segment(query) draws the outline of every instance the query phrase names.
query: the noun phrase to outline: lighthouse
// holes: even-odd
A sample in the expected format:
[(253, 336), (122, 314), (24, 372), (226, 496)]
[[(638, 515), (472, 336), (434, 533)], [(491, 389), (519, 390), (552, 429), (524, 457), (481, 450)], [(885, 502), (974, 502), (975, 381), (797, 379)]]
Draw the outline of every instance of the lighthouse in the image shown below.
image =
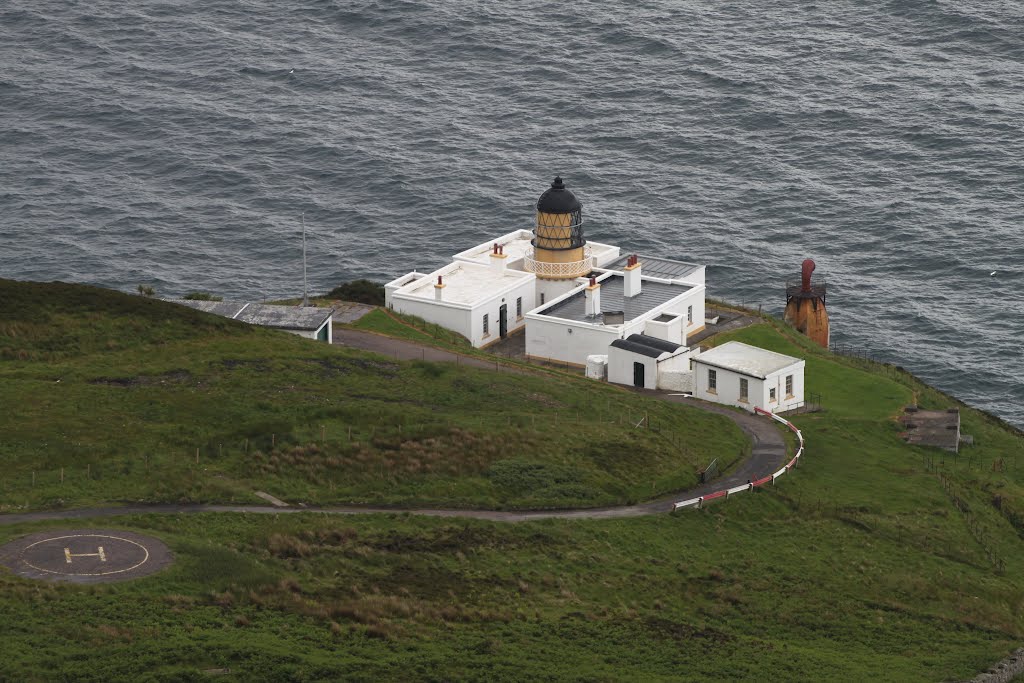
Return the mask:
[(555, 177), (550, 187), (540, 197), (536, 206), (536, 221), (531, 242), (532, 252), (525, 261), (526, 269), (535, 273), (537, 277), (546, 280), (571, 280), (588, 274), (593, 266), (591, 255), (584, 236), (582, 216), (582, 204), (571, 191), (567, 189), (561, 177)]
[(824, 280), (811, 278), (816, 266), (812, 259), (805, 259), (802, 265), (800, 282), (787, 282), (786, 291), (787, 301), (783, 319), (818, 344), (828, 349), (830, 342), (830, 330), (828, 314), (826, 308), (826, 285)]

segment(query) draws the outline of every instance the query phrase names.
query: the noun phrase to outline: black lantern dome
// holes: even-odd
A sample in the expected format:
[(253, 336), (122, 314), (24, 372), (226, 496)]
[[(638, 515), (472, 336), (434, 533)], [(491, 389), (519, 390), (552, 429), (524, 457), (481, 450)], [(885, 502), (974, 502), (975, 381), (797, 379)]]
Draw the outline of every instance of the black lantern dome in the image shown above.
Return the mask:
[(542, 194), (537, 203), (537, 210), (541, 212), (555, 214), (577, 213), (581, 211), (582, 204), (571, 191), (567, 189), (561, 177), (556, 176), (549, 189)]

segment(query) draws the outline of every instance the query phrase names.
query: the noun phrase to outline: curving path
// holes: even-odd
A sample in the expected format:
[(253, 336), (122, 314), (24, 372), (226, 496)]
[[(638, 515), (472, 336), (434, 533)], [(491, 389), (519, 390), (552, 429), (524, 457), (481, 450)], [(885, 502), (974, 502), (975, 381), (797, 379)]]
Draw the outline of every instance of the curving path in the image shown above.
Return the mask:
[[(467, 518), (506, 522), (518, 522), (543, 519), (603, 519), (633, 517), (671, 512), (675, 501), (699, 496), (740, 485), (767, 475), (777, 470), (785, 457), (785, 443), (779, 428), (769, 419), (735, 411), (719, 405), (654, 391), (642, 390), (647, 395), (722, 415), (733, 421), (752, 440), (752, 453), (730, 475), (700, 487), (675, 493), (635, 505), (563, 510), (511, 511), (369, 507), (344, 506), (340, 507), (281, 507), (248, 505), (161, 504), (45, 511), (0, 515), (0, 526), (25, 522), (51, 520), (84, 519), (140, 514), (167, 514), (213, 512), (268, 514), (315, 512), (331, 514), (404, 513), (434, 517)], [(334, 343), (376, 352), (391, 357), (408, 360), (423, 359), (442, 362), (452, 362), (494, 369), (495, 365), (484, 360), (388, 337), (347, 329), (335, 329)], [(502, 371), (529, 372), (525, 369), (501, 366)]]

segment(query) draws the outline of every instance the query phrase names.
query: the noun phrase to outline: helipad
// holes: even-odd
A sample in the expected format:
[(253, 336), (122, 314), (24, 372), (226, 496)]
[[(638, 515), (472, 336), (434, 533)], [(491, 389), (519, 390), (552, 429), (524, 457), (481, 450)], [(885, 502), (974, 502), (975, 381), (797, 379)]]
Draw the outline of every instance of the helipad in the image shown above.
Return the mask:
[(21, 576), (42, 580), (81, 583), (95, 583), (121, 581), (149, 575), (158, 571), (171, 563), (172, 557), (166, 545), (154, 538), (121, 530), (63, 530), (38, 533), (23, 537), (0, 547), (0, 564)]

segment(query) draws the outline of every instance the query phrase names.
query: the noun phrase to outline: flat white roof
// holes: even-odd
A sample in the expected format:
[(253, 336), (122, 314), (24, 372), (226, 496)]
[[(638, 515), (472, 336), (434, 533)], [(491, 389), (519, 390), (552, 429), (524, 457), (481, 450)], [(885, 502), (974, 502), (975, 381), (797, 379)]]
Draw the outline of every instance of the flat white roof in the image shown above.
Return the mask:
[(797, 358), (736, 341), (731, 341), (694, 357), (694, 361), (700, 363), (762, 379), (773, 373), (784, 369), (803, 361)]
[(509, 262), (522, 258), (531, 248), (530, 240), (534, 237), (530, 230), (518, 230), (480, 244), (455, 255), (452, 259), (471, 261), (485, 265), (490, 263), (490, 256), (494, 243), (503, 246), (503, 250), (507, 257)]
[(442, 300), (446, 302), (471, 305), (478, 302), (487, 300), (513, 286), (535, 277), (532, 273), (527, 273), (507, 268), (503, 271), (487, 266), (464, 262), (455, 262), (435, 271), (429, 275), (417, 279), (395, 290), (392, 296), (406, 296), (431, 301), (435, 300), (435, 285), (440, 274), (444, 286)]
[[(453, 260), (469, 261), (486, 265), (490, 263), (490, 255), (494, 244), (501, 245), (510, 265), (519, 260), (532, 251), (531, 241), (534, 236), (531, 230), (521, 229), (495, 238), (454, 255)], [(620, 251), (618, 247), (588, 240), (586, 244), (590, 247), (592, 255), (598, 265), (606, 260), (617, 257)]]

